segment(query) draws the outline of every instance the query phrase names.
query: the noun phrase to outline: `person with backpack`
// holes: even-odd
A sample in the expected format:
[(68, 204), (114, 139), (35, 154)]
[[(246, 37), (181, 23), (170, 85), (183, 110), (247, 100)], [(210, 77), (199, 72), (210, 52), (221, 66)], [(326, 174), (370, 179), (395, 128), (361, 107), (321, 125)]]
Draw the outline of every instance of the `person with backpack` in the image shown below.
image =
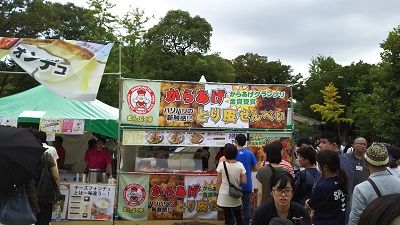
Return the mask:
[(364, 155), (365, 165), (370, 174), (367, 180), (355, 186), (352, 200), (350, 216), (348, 225), (357, 225), (361, 215), (366, 207), (375, 199), (381, 196), (387, 195), (389, 194), (400, 193), (400, 179), (393, 175), (388, 172), (386, 167), (389, 161), (388, 153), (387, 149), (383, 144), (379, 143), (373, 143), (366, 151)]
[(316, 167), (316, 156), (317, 154), (314, 148), (310, 147), (302, 147), (297, 150), (299, 166), (305, 169), (297, 173), (295, 177), (295, 194), (293, 200), (303, 205), (304, 205), (306, 199), (308, 199), (312, 193), (312, 189), (316, 180), (321, 176), (321, 174)]
[[(35, 190), (36, 188), (37, 199), (39, 206), (40, 211), (36, 215), (37, 223), (36, 221), (35, 225), (49, 225), (51, 219), (53, 206), (56, 202), (58, 200), (54, 198), (48, 190), (54, 190), (56, 193), (57, 189), (59, 194), (60, 180), (56, 160), (53, 156), (55, 150), (55, 154), (57, 154), (56, 150), (53, 147), (54, 151), (45, 145), (46, 139), (46, 133), (42, 131), (35, 130), (33, 133), (40, 143), (43, 143), (43, 146), (47, 149), (42, 155), (38, 169)], [(55, 186), (56, 190), (49, 185)]]
[(259, 187), (260, 194), (258, 196), (258, 203), (260, 204), (264, 202), (272, 201), (272, 197), (269, 193), (270, 183), (272, 175), (276, 172), (282, 171), (286, 171), (280, 164), (282, 157), (281, 153), (283, 146), (279, 141), (275, 141), (268, 144), (264, 147), (264, 151), (266, 155), (267, 164), (259, 169), (257, 172), (256, 177), (260, 184)]

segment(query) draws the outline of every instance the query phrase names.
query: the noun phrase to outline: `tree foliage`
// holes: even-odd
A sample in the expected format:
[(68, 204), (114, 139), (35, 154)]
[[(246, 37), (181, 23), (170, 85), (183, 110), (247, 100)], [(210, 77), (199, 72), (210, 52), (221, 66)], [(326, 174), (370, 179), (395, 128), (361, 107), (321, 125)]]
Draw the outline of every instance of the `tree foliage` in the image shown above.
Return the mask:
[(296, 83), (301, 76), (302, 75), (292, 76), (292, 70), (291, 66), (282, 64), (280, 61), (268, 61), (267, 57), (252, 53), (246, 53), (245, 55), (241, 55), (237, 57), (233, 60), (233, 64), (236, 73), (235, 82), (244, 83), (269, 84), (279, 84)]
[(322, 96), (323, 94), (324, 103), (323, 105), (319, 104), (313, 104), (309, 107), (315, 112), (317, 112), (321, 114), (323, 120), (327, 122), (331, 121), (335, 123), (339, 123), (343, 122), (347, 123), (351, 123), (352, 121), (351, 119), (340, 117), (344, 112), (345, 105), (339, 103), (338, 101), (341, 97), (338, 94), (337, 88), (332, 84), (334, 83), (328, 83), (330, 84), (323, 89), (325, 90), (321, 90)]
[(189, 13), (181, 10), (170, 10), (166, 15), (157, 25), (149, 29), (145, 36), (146, 42), (146, 46), (158, 49), (164, 53), (170, 53), (174, 55), (186, 55), (190, 53), (207, 53), (210, 48), (210, 38), (212, 34), (212, 27), (205, 19), (198, 16), (191, 17)]

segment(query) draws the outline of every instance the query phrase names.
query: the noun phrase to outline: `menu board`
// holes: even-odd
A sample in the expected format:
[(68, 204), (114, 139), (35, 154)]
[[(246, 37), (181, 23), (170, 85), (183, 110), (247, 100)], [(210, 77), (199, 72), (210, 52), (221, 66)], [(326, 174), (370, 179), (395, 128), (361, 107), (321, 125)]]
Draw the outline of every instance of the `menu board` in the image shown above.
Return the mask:
[(40, 121), (40, 130), (45, 132), (48, 133), (61, 133), (62, 129), (62, 119), (46, 119), (42, 118)]
[(83, 134), (84, 132), (84, 120), (78, 119), (80, 120), (72, 119), (64, 119), (62, 125), (62, 133), (65, 134)]
[(83, 134), (84, 132), (84, 124), (85, 124), (84, 120), (80, 119), (51, 119), (43, 118), (40, 120), (40, 124), (39, 126), (41, 131), (43, 131), (47, 133), (58, 134)]
[(115, 185), (105, 184), (91, 184), (78, 183), (70, 185), (70, 194), (68, 210), (68, 219), (75, 220), (112, 220), (113, 216), (113, 212), (115, 196)]
[(126, 145), (158, 146), (200, 146), (217, 147), (221, 147), (228, 143), (232, 143), (237, 133), (212, 132), (190, 131), (166, 130), (140, 131), (136, 130), (123, 130), (123, 144)]
[(67, 212), (69, 200), (70, 189), (70, 185), (68, 184), (60, 184), (60, 187), (61, 199), (58, 203), (54, 205), (52, 215), (52, 219), (55, 220), (59, 221), (60, 220), (66, 220), (67, 218)]
[(215, 84), (211, 83), (203, 84), (196, 83), (174, 82), (139, 81), (132, 79), (123, 80), (123, 103), (121, 109), (121, 123), (142, 126), (178, 127), (213, 128), (217, 129), (224, 128), (265, 129), (286, 129), (290, 92), (290, 87), (283, 85), (260, 85), (238, 84)]

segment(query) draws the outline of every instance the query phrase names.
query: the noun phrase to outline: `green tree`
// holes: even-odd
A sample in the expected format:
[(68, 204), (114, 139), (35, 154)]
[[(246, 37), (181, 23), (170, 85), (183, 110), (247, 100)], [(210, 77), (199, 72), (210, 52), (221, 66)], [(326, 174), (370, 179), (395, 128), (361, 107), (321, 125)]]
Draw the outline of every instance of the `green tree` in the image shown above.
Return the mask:
[(143, 43), (144, 34), (146, 33), (144, 26), (152, 17), (144, 17), (144, 11), (137, 8), (134, 9), (131, 9), (131, 11), (125, 14), (120, 21), (122, 32), (125, 33), (119, 35), (123, 45), (122, 52), (123, 66), (122, 71), (125, 76), (129, 77), (144, 78), (144, 76), (139, 69), (139, 64), (144, 50)]
[(233, 60), (233, 65), (236, 73), (235, 82), (242, 83), (270, 84), (285, 84), (289, 83), (292, 84), (296, 83), (302, 76), (299, 74), (295, 76), (292, 75), (293, 70), (292, 70), (291, 66), (282, 64), (280, 61), (268, 61), (267, 57), (252, 53), (246, 53), (245, 55), (241, 55), (237, 57)]
[(210, 40), (212, 29), (211, 25), (203, 18), (199, 16), (191, 17), (189, 13), (181, 10), (172, 10), (167, 12), (166, 16), (157, 24), (153, 27), (149, 29), (145, 36), (147, 47), (155, 48), (165, 53), (169, 53), (173, 55), (186, 55), (190, 53), (207, 53), (210, 48)]
[(159, 23), (152, 27), (148, 31), (144, 36), (143, 53), (140, 58), (137, 74), (141, 77), (151, 79), (157, 79), (187, 81), (198, 81), (202, 75), (205, 75), (208, 81), (233, 82), (234, 72), (232, 65), (229, 61), (224, 59), (217, 54), (206, 55), (210, 47), (210, 40), (212, 28), (210, 24), (204, 19), (198, 16), (193, 17), (187, 12), (179, 10), (172, 10), (167, 13), (165, 17), (161, 19)]
[(354, 103), (351, 108), (351, 115), (357, 123), (357, 129), (360, 133), (364, 133), (370, 136), (373, 140), (391, 142), (398, 142), (398, 138), (400, 134), (400, 88), (398, 84), (400, 80), (399, 74), (400, 70), (400, 26), (390, 31), (386, 40), (380, 44), (383, 50), (381, 55), (382, 61), (377, 68), (372, 69), (370, 77), (362, 81), (367, 88), (360, 92), (354, 100)]
[(324, 103), (323, 105), (319, 104), (312, 104), (310, 107), (313, 111), (319, 113), (321, 116), (323, 121), (330, 122), (331, 122), (337, 125), (338, 129), (339, 137), (340, 135), (340, 131), (339, 127), (340, 123), (352, 123), (352, 119), (341, 117), (340, 116), (344, 113), (345, 105), (340, 104), (338, 101), (341, 97), (338, 94), (337, 88), (332, 84), (334, 83), (329, 83), (329, 85), (324, 88), (325, 89), (320, 91), (323, 95)]

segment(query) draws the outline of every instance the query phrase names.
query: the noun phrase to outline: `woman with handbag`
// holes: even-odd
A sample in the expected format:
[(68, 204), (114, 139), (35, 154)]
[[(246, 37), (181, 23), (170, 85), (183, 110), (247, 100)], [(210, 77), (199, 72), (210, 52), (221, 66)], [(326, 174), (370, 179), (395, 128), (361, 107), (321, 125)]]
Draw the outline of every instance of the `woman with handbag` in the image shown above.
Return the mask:
[(217, 185), (216, 183), (218, 194), (217, 205), (224, 210), (225, 224), (228, 225), (234, 225), (236, 220), (236, 225), (242, 225), (243, 223), (241, 213), (241, 207), (242, 203), (240, 194), (241, 194), (240, 184), (244, 184), (247, 182), (246, 177), (246, 171), (242, 163), (236, 161), (237, 152), (237, 148), (232, 144), (225, 144), (225, 161), (219, 163), (216, 171), (218, 172), (217, 179)]

